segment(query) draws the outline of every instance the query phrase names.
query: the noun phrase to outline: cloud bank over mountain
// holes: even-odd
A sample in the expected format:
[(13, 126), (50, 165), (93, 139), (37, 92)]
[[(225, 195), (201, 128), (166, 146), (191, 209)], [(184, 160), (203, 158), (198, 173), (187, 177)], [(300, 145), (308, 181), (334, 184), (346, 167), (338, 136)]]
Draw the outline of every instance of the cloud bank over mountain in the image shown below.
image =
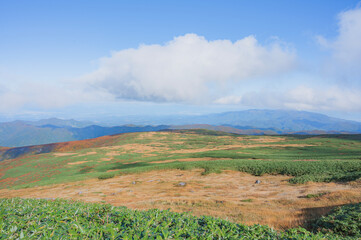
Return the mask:
[(296, 56), (294, 52), (286, 47), (276, 42), (266, 46), (259, 44), (254, 36), (249, 36), (234, 42), (227, 40), (221, 40), (209, 41), (203, 37), (195, 34), (187, 34), (177, 37), (163, 45), (142, 45), (136, 49), (127, 49), (112, 53), (111, 57), (101, 59), (100, 66), (98, 70), (86, 76), (84, 80), (96, 88), (100, 88), (121, 99), (130, 99), (146, 101), (167, 102), (206, 103), (218, 95), (226, 93), (241, 81), (249, 81), (254, 78), (280, 74), (292, 70), (296, 63)]
[(336, 87), (332, 87), (325, 89), (317, 89), (302, 85), (284, 92), (275, 90), (266, 90), (255, 92), (248, 92), (241, 96), (229, 96), (217, 99), (214, 103), (223, 104), (237, 104), (246, 106), (250, 106), (258, 108), (267, 108), (286, 109), (305, 110), (312, 111), (323, 110), (325, 111), (330, 110), (361, 111), (361, 95), (359, 90), (345, 89)]

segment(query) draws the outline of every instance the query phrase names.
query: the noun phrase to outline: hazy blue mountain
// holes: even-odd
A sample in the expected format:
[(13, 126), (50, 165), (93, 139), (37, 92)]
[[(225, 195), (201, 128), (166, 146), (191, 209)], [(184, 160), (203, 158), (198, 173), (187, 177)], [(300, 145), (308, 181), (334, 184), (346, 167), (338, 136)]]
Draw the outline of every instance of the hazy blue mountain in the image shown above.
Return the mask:
[(26, 124), (22, 121), (13, 121), (15, 122), (4, 123), (0, 123), (0, 146), (12, 147), (19, 146), (23, 146), (39, 144), (43, 144), (55, 142), (68, 141), (76, 140), (73, 136), (72, 132), (65, 128), (43, 127), (34, 126)]
[(170, 128), (167, 126), (162, 125), (158, 126), (128, 126), (108, 127), (104, 127), (93, 125), (82, 128), (74, 127), (65, 127), (50, 125), (35, 126), (27, 124), (22, 121), (13, 121), (15, 122), (4, 123), (0, 123), (0, 146), (7, 147), (14, 147), (45, 144), (87, 139), (108, 135), (131, 132), (155, 131)]
[[(229, 112), (196, 116), (168, 116), (163, 118), (157, 117), (157, 121), (152, 118), (152, 124), (162, 124), (164, 125), (144, 126), (126, 125), (110, 127), (93, 125), (89, 122), (84, 122), (73, 120), (50, 119), (40, 120), (35, 122), (19, 121), (4, 123), (0, 123), (0, 146), (9, 147), (35, 145), (76, 140), (80, 140), (121, 133), (132, 132), (153, 131), (169, 129), (180, 129), (201, 128), (241, 134), (315, 134), (338, 133), (361, 133), (361, 123), (359, 122), (334, 118), (321, 114), (302, 111), (270, 110), (248, 110), (246, 111)], [(137, 124), (149, 121), (144, 118), (137, 118)]]
[(51, 118), (47, 118), (49, 119), (44, 119), (36, 121), (24, 121), (25, 124), (36, 126), (43, 126), (50, 125), (58, 127), (67, 127), (82, 128), (87, 126), (94, 125), (94, 122), (86, 121), (79, 121), (72, 119), (67, 119)]
[(129, 125), (110, 127), (105, 127), (94, 125), (83, 128), (72, 128), (70, 129), (73, 134), (74, 137), (78, 140), (93, 138), (108, 135), (131, 132), (138, 132), (157, 131), (161, 130), (168, 129), (171, 127), (166, 125), (150, 126), (129, 126)]
[(120, 118), (115, 116), (113, 119), (104, 119), (101, 125), (121, 125), (125, 124), (150, 125), (157, 125), (161, 124), (168, 125), (181, 125), (206, 124), (216, 126), (228, 126), (240, 129), (264, 129), (275, 130), (280, 133), (283, 132), (295, 132), (319, 130), (324, 131), (350, 132), (361, 133), (361, 123), (359, 122), (330, 117), (326, 115), (304, 111), (282, 110), (246, 110), (244, 111), (239, 111), (200, 115), (184, 115), (162, 116), (129, 116)]
[(293, 132), (319, 130), (326, 131), (348, 132), (361, 133), (361, 123), (359, 122), (334, 118), (321, 114), (302, 111), (280, 110), (247, 110), (245, 111), (229, 112), (199, 116), (192, 117), (187, 119), (183, 119), (182, 124), (199, 124), (222, 125), (234, 127), (240, 129), (250, 128), (261, 129), (273, 129), (282, 132)]

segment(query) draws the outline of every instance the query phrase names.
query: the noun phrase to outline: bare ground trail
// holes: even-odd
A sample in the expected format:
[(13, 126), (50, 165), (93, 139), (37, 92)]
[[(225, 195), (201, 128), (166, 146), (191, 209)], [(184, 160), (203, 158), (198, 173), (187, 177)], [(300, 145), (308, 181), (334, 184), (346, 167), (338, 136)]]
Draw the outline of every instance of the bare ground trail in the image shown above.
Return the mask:
[[(179, 212), (191, 212), (195, 215), (210, 215), (240, 223), (268, 225), (275, 228), (280, 229), (299, 226), (309, 220), (326, 213), (334, 206), (350, 203), (360, 202), (361, 196), (361, 181), (342, 184), (340, 183), (313, 183), (298, 185), (288, 184), (289, 177), (280, 175), (274, 176), (268, 175), (260, 177), (234, 171), (225, 171), (220, 174), (201, 175), (202, 170), (197, 169), (190, 171), (172, 170), (154, 171), (138, 174), (124, 175), (105, 180), (96, 179), (46, 186), (14, 190), (0, 189), (0, 198), (14, 197), (31, 198), (59, 198), (72, 199), (90, 202), (105, 202), (117, 206), (124, 206), (134, 209), (149, 209), (153, 208), (168, 209)], [(314, 194), (316, 197), (307, 198), (307, 194)], [(179, 182), (185, 182), (186, 186), (179, 186)], [(260, 180), (261, 184), (255, 184), (255, 180)], [(317, 197), (317, 193), (323, 195)]]

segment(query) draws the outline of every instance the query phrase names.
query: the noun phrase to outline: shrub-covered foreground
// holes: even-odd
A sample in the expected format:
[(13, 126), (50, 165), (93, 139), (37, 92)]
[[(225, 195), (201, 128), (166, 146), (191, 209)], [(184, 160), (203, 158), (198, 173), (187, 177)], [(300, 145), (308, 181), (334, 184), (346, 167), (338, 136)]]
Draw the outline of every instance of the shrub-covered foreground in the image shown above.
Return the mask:
[(361, 203), (353, 204), (340, 207), (336, 208), (332, 213), (319, 219), (316, 223), (316, 229), (325, 233), (335, 233), (346, 236), (352, 236), (357, 237), (361, 240)]
[(70, 239), (341, 239), (341, 237), (320, 234), (313, 234), (303, 229), (292, 229), (285, 232), (278, 232), (266, 226), (255, 225), (251, 226), (242, 225), (211, 217), (196, 217), (183, 213), (175, 213), (168, 211), (153, 210), (143, 211), (136, 211), (121, 207), (115, 207), (108, 205), (84, 203), (64, 200), (57, 200), (51, 201), (47, 200), (25, 199), (0, 199), (0, 239)]

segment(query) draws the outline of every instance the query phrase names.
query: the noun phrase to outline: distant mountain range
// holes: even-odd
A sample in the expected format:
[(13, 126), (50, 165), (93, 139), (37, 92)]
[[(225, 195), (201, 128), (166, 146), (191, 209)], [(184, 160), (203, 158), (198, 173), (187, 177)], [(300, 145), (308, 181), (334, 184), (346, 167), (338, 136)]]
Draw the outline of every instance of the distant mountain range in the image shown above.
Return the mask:
[(49, 125), (59, 127), (68, 127), (79, 128), (86, 127), (92, 125), (94, 125), (94, 123), (89, 121), (79, 121), (72, 119), (67, 120), (55, 118), (51, 118), (47, 119), (44, 119), (36, 121), (23, 121), (23, 123), (34, 126), (44, 126)]
[[(159, 131), (158, 130), (168, 129), (169, 127), (161, 125), (157, 126), (126, 126), (105, 127), (94, 125), (83, 127), (71, 127), (66, 125), (62, 125), (62, 120), (56, 119), (54, 125), (50, 124), (52, 122), (48, 120), (43, 120), (49, 124), (39, 126), (30, 124), (22, 121), (17, 121), (5, 123), (0, 123), (0, 146), (7, 147), (13, 147), (35, 145), (60, 142), (88, 139), (108, 135), (130, 132)], [(65, 124), (69, 120), (64, 120)]]
[(241, 129), (266, 129), (273, 130), (279, 133), (284, 132), (294, 132), (320, 130), (322, 131), (357, 132), (361, 132), (361, 123), (359, 122), (330, 117), (326, 115), (304, 111), (282, 110), (248, 110), (244, 111), (226, 112), (222, 113), (210, 114), (198, 116), (179, 116), (172, 119), (171, 118), (167, 119), (169, 125), (202, 124), (207, 124), (217, 126), (229, 126)]
[[(240, 134), (301, 134), (354, 133), (361, 133), (361, 123), (359, 122), (334, 118), (321, 114), (302, 111), (270, 110), (248, 110), (244, 111), (229, 112), (196, 116), (178, 116), (159, 118), (155, 123), (159, 125), (134, 126), (136, 125), (109, 126), (82, 121), (70, 120), (65, 120), (54, 118), (41, 120), (33, 122), (29, 121), (17, 121), (0, 123), (0, 146), (7, 147), (12, 147), (34, 145), (88, 139), (108, 135), (130, 132), (155, 131), (170, 129), (189, 129), (200, 128)], [(142, 120), (138, 118), (137, 123), (147, 123), (147, 119)]]

